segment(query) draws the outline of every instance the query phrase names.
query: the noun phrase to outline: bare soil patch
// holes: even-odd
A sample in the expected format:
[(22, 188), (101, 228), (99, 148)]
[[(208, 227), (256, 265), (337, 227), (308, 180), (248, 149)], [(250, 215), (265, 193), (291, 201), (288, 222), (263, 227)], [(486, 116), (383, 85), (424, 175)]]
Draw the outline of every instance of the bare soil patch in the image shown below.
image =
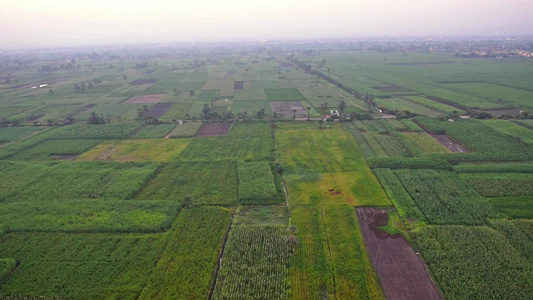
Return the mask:
[(366, 246), (373, 266), (379, 275), (382, 288), (387, 299), (412, 299), (439, 300), (443, 298), (440, 292), (430, 277), (426, 266), (421, 258), (409, 245), (403, 236), (399, 234), (391, 235), (378, 228), (388, 223), (388, 216), (387, 211), (374, 208), (357, 208), (357, 213)]
[(196, 136), (224, 136), (228, 134), (232, 124), (230, 123), (205, 123), (201, 127), (196, 134)]
[(404, 91), (405, 89), (401, 87), (397, 86), (372, 86), (371, 88), (376, 90), (383, 91)]
[(41, 114), (37, 115), (32, 115), (29, 117), (27, 119), (28, 122), (32, 122), (37, 120), (43, 117), (44, 115), (45, 114)]
[(420, 62), (418, 63), (389, 63), (389, 65), (402, 66), (408, 66), (425, 65), (441, 65), (456, 64), (456, 62)]
[(286, 118), (292, 118), (294, 113), (293, 111), (296, 110), (296, 118), (303, 118), (307, 117), (307, 110), (297, 101), (275, 101), (269, 103), (273, 111), (279, 115), (279, 117)]
[(157, 103), (150, 107), (146, 113), (144, 115), (158, 119), (166, 113), (166, 111), (172, 107), (173, 103), (163, 102), (159, 103)]
[(166, 94), (150, 94), (146, 95), (140, 95), (134, 96), (126, 100), (125, 103), (156, 103), (166, 96)]
[(235, 81), (234, 85), (234, 89), (236, 90), (240, 90), (244, 89), (244, 81)]
[(492, 110), (483, 110), (490, 113), (494, 116), (508, 115), (513, 116), (517, 116), (520, 114), (520, 110), (516, 109), (496, 109)]
[(58, 160), (73, 160), (78, 156), (76, 155), (50, 155), (54, 158)]
[(95, 106), (97, 105), (95, 104), (89, 104), (81, 108), (73, 113), (73, 116), (75, 116), (90, 109)]
[(140, 79), (130, 82), (130, 84), (135, 85), (151, 84), (156, 82), (158, 80), (156, 79)]
[(470, 150), (458, 143), (451, 139), (446, 135), (440, 134), (430, 134), (435, 140), (442, 144), (442, 145), (448, 149), (453, 152), (458, 152), (462, 153), (467, 152), (471, 152)]
[(457, 108), (461, 110), (468, 110), (468, 107), (464, 106), (452, 101), (447, 100), (433, 96), (423, 96), (431, 100)]

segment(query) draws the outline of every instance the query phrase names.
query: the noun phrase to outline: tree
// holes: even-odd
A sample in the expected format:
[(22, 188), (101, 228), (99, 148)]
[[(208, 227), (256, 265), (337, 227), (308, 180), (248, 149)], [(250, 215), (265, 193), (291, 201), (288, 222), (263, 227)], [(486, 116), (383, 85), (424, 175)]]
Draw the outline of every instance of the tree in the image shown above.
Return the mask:
[(191, 206), (192, 204), (192, 198), (190, 194), (187, 194), (183, 199), (181, 203), (181, 207), (183, 208), (187, 208)]
[(54, 95), (54, 93), (52, 89), (49, 89), (48, 92), (49, 97), (50, 96)]
[(294, 109), (292, 110), (293, 112), (293, 119), (297, 118), (296, 117), (296, 111), (298, 110)]
[(261, 110), (260, 108), (260, 112), (259, 110), (256, 114), (259, 119), (263, 119), (263, 118), (265, 115), (265, 110), (263, 107)]
[(106, 122), (106, 121), (103, 117), (99, 116), (93, 111), (90, 116), (87, 122), (89, 124), (105, 124)]
[(298, 238), (294, 235), (291, 234), (288, 238), (288, 242), (289, 248), (291, 253), (294, 253), (294, 249), (299, 246), (299, 242)]
[(319, 125), (320, 130), (321, 129), (323, 124), (324, 124), (324, 120), (322, 119), (321, 119), (318, 121)]
[(344, 100), (343, 100), (339, 103), (338, 109), (338, 111), (339, 109), (341, 116), (346, 108), (346, 104)]
[(307, 111), (307, 120), (310, 120), (310, 111), (311, 107), (306, 107)]
[(127, 80), (128, 78), (127, 74), (126, 76), (125, 74), (123, 77), (124, 80)]

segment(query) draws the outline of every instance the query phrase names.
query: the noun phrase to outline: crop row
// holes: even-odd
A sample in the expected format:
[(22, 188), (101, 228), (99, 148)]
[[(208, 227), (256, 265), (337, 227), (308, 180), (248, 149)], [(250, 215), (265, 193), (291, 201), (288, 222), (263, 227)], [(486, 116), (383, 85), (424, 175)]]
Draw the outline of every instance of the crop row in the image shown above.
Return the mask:
[(66, 139), (70, 138), (79, 139), (93, 138), (106, 139), (121, 139), (126, 138), (141, 127), (142, 123), (131, 122), (127, 123), (114, 123), (93, 125), (85, 124), (78, 124), (63, 126), (53, 131), (53, 138)]
[(533, 196), (533, 176), (530, 174), (504, 173), (490, 174), (492, 173), (462, 173), (460, 176), (474, 189), (483, 196), (488, 197), (502, 197), (525, 196)]
[(53, 201), (40, 201), (26, 202), (0, 203), (0, 220), (12, 231), (43, 231), (66, 232), (157, 232), (167, 228), (178, 213), (180, 206), (180, 202), (159, 201), (111, 200), (91, 200)]
[(15, 140), (29, 135), (39, 131), (43, 129), (42, 127), (30, 126), (18, 126), (14, 127), (0, 127), (0, 142), (7, 142)]
[(409, 223), (415, 222), (425, 222), (425, 217), (411, 197), (405, 190), (401, 183), (391, 169), (374, 169), (373, 171), (396, 208), (401, 217)]
[(234, 226), (231, 230), (225, 251), (219, 275), (217, 289), (220, 294), (214, 299), (287, 299), (289, 254), (288, 232), (279, 227), (267, 226)]
[(8, 157), (9, 160), (19, 160), (23, 161), (30, 160), (38, 160), (42, 161), (47, 160), (54, 160), (56, 155), (58, 156), (71, 155), (78, 155), (92, 148), (102, 141), (99, 139), (71, 139), (57, 140), (53, 139), (51, 140), (46, 140), (31, 147)]
[(218, 255), (223, 239), (224, 233), (227, 227), (231, 212), (229, 209), (217, 207), (194, 207), (181, 212), (172, 229), (165, 249), (155, 268), (150, 268), (152, 274), (139, 299), (201, 299), (207, 297)]
[(155, 125), (145, 124), (129, 138), (139, 139), (148, 138), (162, 138), (166, 136), (170, 131), (176, 127), (176, 124), (161, 124)]
[(487, 218), (497, 216), (489, 203), (466, 185), (452, 172), (429, 170), (395, 170), (396, 175), (411, 197), (425, 216), (429, 224), (482, 224)]
[(533, 293), (533, 266), (501, 233), (485, 226), (429, 226), (411, 233), (420, 251), (442, 291), (446, 299), (528, 299)]
[(239, 199), (246, 203), (258, 203), (262, 204), (271, 202), (276, 200), (276, 188), (270, 166), (267, 162), (261, 162), (249, 163), (239, 162), (238, 165), (239, 191)]
[(95, 234), (15, 232), (7, 234), (0, 238), (0, 257), (9, 257), (15, 259), (19, 264), (6, 282), (0, 286), (0, 295), (31, 295), (54, 296), (71, 299), (103, 299), (107, 298), (136, 299), (147, 281), (164, 248), (164, 239), (159, 235), (136, 234), (131, 235)]
[(146, 185), (141, 190), (135, 197), (139, 200), (170, 200), (180, 202), (188, 195), (191, 195), (193, 205), (210, 204), (217, 204), (221, 205), (234, 204), (238, 201), (238, 181), (237, 164), (234, 162), (221, 162), (217, 163), (172, 163), (164, 164), (159, 170), (156, 176)]
[(460, 164), (453, 167), (453, 171), (461, 173), (533, 173), (533, 164)]
[(203, 124), (202, 122), (187, 122), (179, 125), (178, 126), (172, 133), (171, 138), (189, 137), (193, 137), (199, 129)]
[(418, 116), (416, 120), (431, 131), (437, 133), (444, 133), (474, 152), (472, 153), (463, 153), (445, 154), (444, 158), (450, 161), (488, 161), (521, 161), (533, 159), (533, 150), (527, 146), (523, 144), (517, 139), (499, 132), (483, 123), (477, 120), (458, 120), (454, 122), (441, 121), (426, 117)]
[(352, 207), (344, 206), (327, 206), (322, 208), (315, 206), (302, 206), (294, 209), (290, 212), (294, 223), (299, 229), (296, 235), (299, 239), (299, 245), (296, 249), (294, 255), (291, 259), (289, 276), (291, 287), (291, 299), (315, 299), (324, 298), (355, 299), (384, 299), (377, 277), (372, 269), (364, 244), (355, 213)]
[(154, 163), (127, 163), (91, 162), (36, 163), (32, 164), (22, 163), (0, 162), (0, 169), (7, 171), (0, 173), (0, 184), (1, 188), (0, 201), (51, 200), (92, 199), (99, 198), (128, 199), (134, 196), (137, 191), (155, 174), (160, 164)]

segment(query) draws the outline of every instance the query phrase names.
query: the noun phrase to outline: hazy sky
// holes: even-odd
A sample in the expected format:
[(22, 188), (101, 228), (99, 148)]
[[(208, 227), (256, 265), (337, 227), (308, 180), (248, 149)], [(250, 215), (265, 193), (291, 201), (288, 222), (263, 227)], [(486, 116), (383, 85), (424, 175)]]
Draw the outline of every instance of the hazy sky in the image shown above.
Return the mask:
[(0, 7), (0, 47), (41, 47), (73, 45), (130, 43), (200, 41), (262, 40), (296, 38), (379, 37), (383, 36), (461, 35), (533, 35), (533, 0), (267, 0), (175, 0), (171, 1), (153, 0), (2, 0)]

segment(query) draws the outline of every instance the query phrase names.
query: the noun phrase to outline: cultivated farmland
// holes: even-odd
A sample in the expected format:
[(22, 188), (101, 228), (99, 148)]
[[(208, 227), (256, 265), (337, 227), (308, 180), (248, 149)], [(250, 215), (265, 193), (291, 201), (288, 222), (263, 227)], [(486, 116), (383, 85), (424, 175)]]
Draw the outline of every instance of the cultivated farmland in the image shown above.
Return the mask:
[(95, 50), (82, 54), (66, 53), (38, 52), (19, 58), (8, 50), (0, 59), (0, 299), (450, 299), (528, 299), (533, 292), (533, 157), (531, 112), (531, 58), (473, 59), (435, 47), (425, 54), (405, 43), (402, 51), (384, 50), (378, 42), (309, 43), (219, 46), (171, 47)]

